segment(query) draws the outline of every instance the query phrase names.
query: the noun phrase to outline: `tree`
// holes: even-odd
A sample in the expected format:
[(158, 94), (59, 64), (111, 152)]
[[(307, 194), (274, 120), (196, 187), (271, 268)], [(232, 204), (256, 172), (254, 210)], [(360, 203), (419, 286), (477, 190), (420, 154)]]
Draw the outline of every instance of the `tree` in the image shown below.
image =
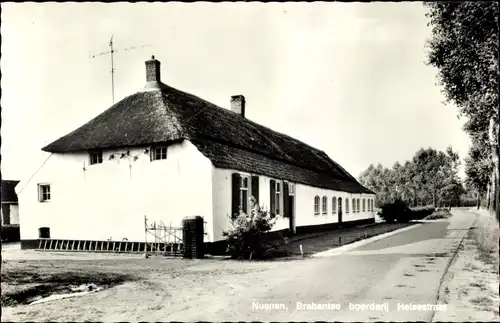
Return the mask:
[(411, 206), (424, 205), (432, 204), (436, 206), (443, 203), (456, 203), (463, 191), (463, 186), (458, 175), (458, 171), (460, 164), (460, 159), (458, 154), (453, 151), (452, 147), (448, 147), (444, 152), (430, 148), (417, 151), (411, 161), (407, 161), (402, 165), (398, 162), (394, 163), (392, 169), (386, 168), (379, 164), (375, 167), (371, 164), (359, 177), (360, 183), (377, 193), (376, 201), (378, 206), (388, 203), (391, 203), (399, 199)]
[[(447, 101), (455, 104), (458, 108), (460, 116), (464, 116), (468, 119), (463, 129), (473, 137), (483, 137), (490, 134), (489, 139), (491, 150), (485, 152), (488, 156), (482, 156), (481, 161), (491, 160), (493, 164), (491, 171), (490, 180), (493, 194), (491, 196), (492, 201), (491, 208), (496, 209), (497, 219), (499, 215), (498, 201), (500, 196), (499, 185), (499, 176), (500, 172), (498, 139), (499, 135), (498, 93), (499, 79), (498, 52), (498, 2), (481, 2), (424, 2), (429, 11), (427, 15), (432, 31), (432, 36), (428, 43), (428, 64), (438, 68), (438, 77)], [(469, 173), (472, 177), (477, 175), (471, 168)], [(471, 182), (482, 182), (482, 179), (470, 179)]]
[(491, 159), (490, 148), (488, 138), (481, 138), (480, 136), (472, 137), (472, 144), (465, 162), (466, 184), (469, 189), (474, 190), (478, 192), (478, 206), (479, 208), (481, 198), (487, 191), (493, 166)]

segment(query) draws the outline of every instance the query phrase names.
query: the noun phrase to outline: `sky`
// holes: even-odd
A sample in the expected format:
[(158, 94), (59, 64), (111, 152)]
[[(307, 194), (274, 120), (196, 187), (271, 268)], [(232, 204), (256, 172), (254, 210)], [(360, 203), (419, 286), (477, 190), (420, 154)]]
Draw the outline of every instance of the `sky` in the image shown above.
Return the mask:
[(437, 82), (437, 70), (427, 65), (425, 43), (431, 34), (421, 2), (365, 3), (176, 3), (2, 3), (1, 45), (2, 179), (28, 179), (42, 164), (48, 155), (41, 148), (85, 123), (112, 105), (110, 55), (91, 58), (91, 54), (109, 51), (109, 39), (113, 35), (115, 49), (136, 48), (115, 53), (115, 102), (141, 89), (145, 83), (145, 63), (153, 54), (161, 63), (162, 82), (179, 89), (194, 94), (222, 107), (229, 108), (231, 95), (245, 95), (247, 118), (294, 137), (322, 150), (356, 177), (372, 163), (388, 166), (411, 159), (418, 149), (430, 147), (443, 151), (449, 144), (464, 158), (471, 142), (461, 128), (465, 120), (458, 119), (456, 106), (443, 104), (445, 99)]

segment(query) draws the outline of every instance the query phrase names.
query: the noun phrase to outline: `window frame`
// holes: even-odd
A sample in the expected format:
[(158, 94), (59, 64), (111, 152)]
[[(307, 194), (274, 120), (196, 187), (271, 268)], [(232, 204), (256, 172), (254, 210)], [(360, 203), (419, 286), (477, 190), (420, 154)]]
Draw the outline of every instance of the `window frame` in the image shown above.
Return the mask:
[(328, 214), (327, 209), (327, 205), (328, 199), (326, 195), (322, 197), (321, 202), (321, 210), (323, 215), (327, 215)]
[[(51, 200), (51, 187), (50, 183), (39, 183), (38, 186), (38, 198), (39, 202), (44, 203), (50, 202)], [(48, 192), (44, 192), (45, 187), (46, 188), (48, 188)], [(45, 199), (44, 197), (45, 195)]]
[[(150, 147), (150, 160), (153, 161), (162, 160), (166, 160), (168, 157), (168, 147), (165, 145), (156, 145)], [(157, 158), (157, 151), (160, 150), (160, 158)], [(164, 149), (164, 154), (163, 152)], [(164, 159), (163, 157), (164, 155)]]
[(348, 214), (349, 212), (349, 198), (345, 198), (345, 202), (346, 206), (345, 209), (345, 213)]
[[(247, 175), (241, 174), (240, 175), (240, 179), (239, 196), (240, 204), (239, 209), (246, 214), (249, 214), (250, 210), (250, 197), (251, 191), (250, 186), (251, 177)], [(244, 192), (246, 192), (246, 199), (244, 199)], [(243, 208), (244, 205), (246, 205), (246, 209)], [(246, 183), (246, 188), (245, 185), (245, 181)], [(246, 200), (245, 202), (243, 201)]]
[[(101, 150), (93, 150), (89, 151), (89, 165), (93, 165), (102, 164), (103, 162), (103, 151)], [(94, 158), (96, 155), (96, 159), (94, 162)]]
[(315, 215), (319, 215), (320, 213), (320, 204), (321, 200), (319, 196), (320, 195), (316, 195), (314, 198), (314, 213)]
[(353, 198), (352, 201), (352, 213), (356, 213), (357, 211), (356, 212), (357, 208), (357, 205), (356, 198)]
[(336, 214), (337, 204), (337, 199), (334, 195), (332, 198), (332, 214)]
[(281, 205), (281, 200), (283, 193), (283, 184), (281, 181), (275, 180), (275, 193), (274, 191), (275, 197), (275, 207), (274, 214), (277, 215), (281, 215), (282, 211), (283, 211)]
[(357, 213), (360, 213), (361, 209), (360, 204), (361, 204), (360, 202), (360, 198), (357, 198), (356, 203), (357, 209)]
[(366, 200), (364, 197), (362, 200), (362, 212), (366, 212)]

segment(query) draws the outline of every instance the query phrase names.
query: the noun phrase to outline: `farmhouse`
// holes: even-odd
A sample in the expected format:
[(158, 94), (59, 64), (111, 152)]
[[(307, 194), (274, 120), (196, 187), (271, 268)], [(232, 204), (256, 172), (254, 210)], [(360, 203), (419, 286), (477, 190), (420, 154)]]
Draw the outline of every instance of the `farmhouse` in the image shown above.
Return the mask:
[(125, 98), (79, 128), (41, 149), (51, 154), (44, 166), (27, 184), (19, 198), (22, 223), (21, 236), (23, 248), (31, 247), (39, 237), (39, 228), (49, 227), (51, 238), (62, 239), (113, 240), (144, 241), (144, 217), (180, 227), (183, 217), (196, 215), (204, 217), (206, 242), (223, 241), (223, 231), (230, 227), (229, 215), (242, 211), (249, 212), (251, 196), (255, 198), (261, 206), (276, 213), (279, 219), (273, 230), (287, 230), (291, 233), (344, 223), (350, 225), (374, 222), (373, 202), (375, 195), (323, 152), (300, 141), (253, 122), (245, 117), (246, 107), (243, 95), (232, 96), (230, 100), (231, 109), (224, 109), (193, 95), (161, 83), (159, 61), (153, 57), (146, 62), (146, 83), (143, 89)]

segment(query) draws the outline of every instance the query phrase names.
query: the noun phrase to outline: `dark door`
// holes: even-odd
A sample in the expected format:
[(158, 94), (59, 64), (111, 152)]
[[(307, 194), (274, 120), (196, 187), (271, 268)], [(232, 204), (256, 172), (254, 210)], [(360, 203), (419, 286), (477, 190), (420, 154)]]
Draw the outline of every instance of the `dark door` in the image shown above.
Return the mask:
[(8, 204), (3, 204), (1, 205), (2, 213), (2, 225), (10, 225), (10, 205)]
[(337, 202), (338, 208), (338, 223), (341, 224), (342, 222), (342, 198), (339, 197)]
[(289, 218), (289, 230), (291, 234), (295, 234), (295, 227), (294, 210), (294, 206), (295, 188), (294, 184), (285, 182), (284, 185), (284, 206), (285, 216)]

